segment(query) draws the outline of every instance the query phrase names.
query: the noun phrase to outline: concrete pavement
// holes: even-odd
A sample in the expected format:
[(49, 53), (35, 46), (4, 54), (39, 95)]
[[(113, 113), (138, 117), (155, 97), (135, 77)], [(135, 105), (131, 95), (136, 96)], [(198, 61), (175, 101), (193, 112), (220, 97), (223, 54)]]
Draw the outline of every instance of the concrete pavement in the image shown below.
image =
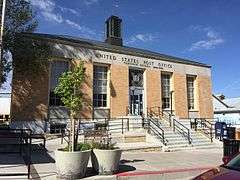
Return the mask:
[[(84, 179), (110, 179), (127, 180), (135, 179), (139, 180), (144, 179), (188, 179), (199, 174), (204, 171), (210, 168), (221, 164), (222, 153), (222, 149), (212, 149), (210, 150), (194, 150), (171, 152), (124, 152), (122, 156), (120, 173), (116, 175), (112, 176), (94, 176), (90, 173), (91, 176)], [(54, 151), (61, 146), (60, 139), (54, 140), (47, 140), (47, 153), (38, 148), (34, 148), (32, 157), (33, 163), (31, 170), (32, 170), (32, 179), (56, 179), (56, 170), (54, 158)], [(17, 171), (22, 172), (26, 172), (26, 167), (22, 163), (16, 163), (11, 167), (5, 168), (4, 172), (13, 172), (19, 164), (20, 164)], [(9, 155), (0, 155), (0, 162), (4, 159), (14, 162)], [(6, 163), (0, 163), (1, 167), (6, 166)], [(16, 179), (25, 179), (27, 178), (22, 176)], [(21, 158), (18, 158), (19, 162), (21, 162)], [(0, 177), (0, 179), (7, 179), (3, 177)], [(3, 171), (2, 167), (0, 171)], [(91, 166), (91, 163), (88, 165)]]

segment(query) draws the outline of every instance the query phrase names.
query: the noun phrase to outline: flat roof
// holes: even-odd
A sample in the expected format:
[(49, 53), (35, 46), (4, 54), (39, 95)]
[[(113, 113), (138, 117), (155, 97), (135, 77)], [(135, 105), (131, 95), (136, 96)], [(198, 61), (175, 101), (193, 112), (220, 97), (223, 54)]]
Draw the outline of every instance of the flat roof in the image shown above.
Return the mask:
[(211, 66), (207, 64), (196, 61), (183, 58), (176, 57), (148, 50), (137, 48), (125, 46), (118, 46), (109, 44), (104, 42), (93, 40), (80, 38), (66, 35), (43, 34), (41, 34), (43, 33), (20, 33), (26, 37), (37, 38), (60, 43), (60, 42), (65, 44), (74, 43), (82, 47), (99, 50), (103, 50), (122, 54), (126, 54), (136, 56), (155, 59), (160, 60), (177, 63), (181, 63), (191, 65), (201, 66), (204, 67), (211, 68)]

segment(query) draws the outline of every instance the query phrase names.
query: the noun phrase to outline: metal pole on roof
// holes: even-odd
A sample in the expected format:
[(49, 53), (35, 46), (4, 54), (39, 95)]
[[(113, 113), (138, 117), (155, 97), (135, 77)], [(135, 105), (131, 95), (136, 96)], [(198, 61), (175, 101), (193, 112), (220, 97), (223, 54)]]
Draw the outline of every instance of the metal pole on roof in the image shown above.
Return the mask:
[[(5, 14), (6, 4), (6, 0), (2, 0), (2, 7), (1, 18), (1, 22), (0, 37), (0, 66), (1, 64), (0, 68), (1, 68), (2, 65), (3, 48), (3, 34), (4, 26)], [(1, 71), (3, 70), (1, 69), (0, 69), (0, 73), (3, 73)]]

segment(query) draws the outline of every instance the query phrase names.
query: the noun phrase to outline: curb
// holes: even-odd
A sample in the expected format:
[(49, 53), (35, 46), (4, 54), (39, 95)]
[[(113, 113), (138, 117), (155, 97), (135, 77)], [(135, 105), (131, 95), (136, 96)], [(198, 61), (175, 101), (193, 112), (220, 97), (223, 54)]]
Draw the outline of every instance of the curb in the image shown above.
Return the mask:
[(193, 171), (201, 171), (208, 170), (216, 167), (210, 166), (208, 167), (204, 167), (188, 168), (180, 168), (172, 169), (168, 169), (157, 171), (146, 171), (130, 172), (125, 172), (116, 174), (117, 177), (135, 176), (154, 175), (170, 173), (177, 173)]

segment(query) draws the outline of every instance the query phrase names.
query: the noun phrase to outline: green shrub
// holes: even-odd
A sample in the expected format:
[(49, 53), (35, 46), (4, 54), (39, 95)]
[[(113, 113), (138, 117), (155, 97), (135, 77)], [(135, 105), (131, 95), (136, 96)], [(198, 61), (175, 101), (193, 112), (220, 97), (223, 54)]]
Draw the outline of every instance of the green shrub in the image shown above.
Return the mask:
[(116, 143), (106, 143), (96, 142), (92, 142), (91, 147), (92, 145), (92, 149), (96, 149), (109, 150), (113, 150), (118, 148), (116, 147), (115, 146)]
[[(91, 144), (87, 143), (78, 143), (75, 149), (75, 151), (81, 151), (90, 150), (92, 148)], [(59, 150), (65, 151), (69, 151), (69, 146), (66, 146), (66, 147)], [(70, 148), (71, 150), (71, 147)]]

